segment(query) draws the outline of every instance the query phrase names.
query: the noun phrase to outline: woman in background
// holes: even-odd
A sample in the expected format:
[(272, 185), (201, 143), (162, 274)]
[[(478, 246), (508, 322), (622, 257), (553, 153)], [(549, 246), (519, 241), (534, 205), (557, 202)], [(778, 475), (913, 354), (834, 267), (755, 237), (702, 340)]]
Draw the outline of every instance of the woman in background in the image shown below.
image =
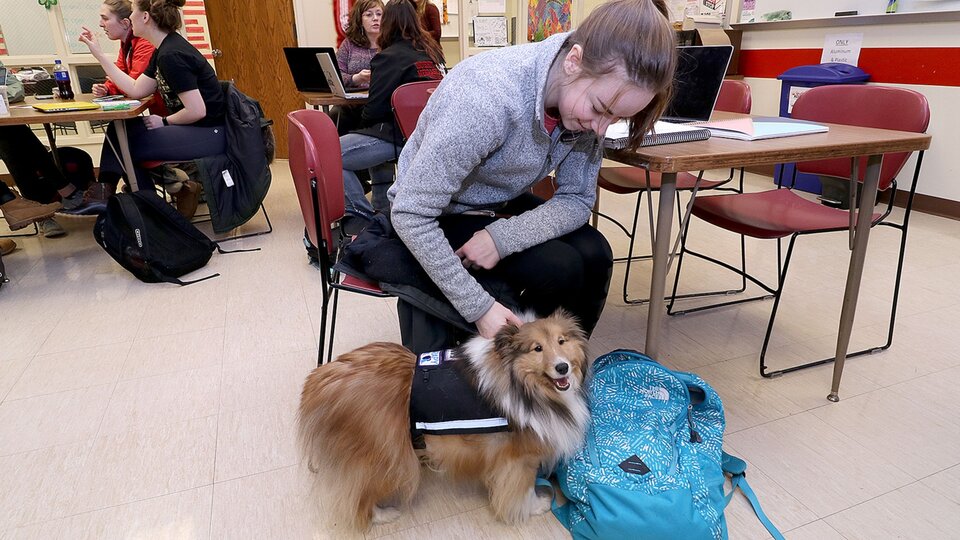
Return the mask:
[[(148, 40), (134, 35), (130, 18), (132, 11), (131, 0), (104, 0), (99, 12), (99, 26), (110, 40), (120, 41), (120, 49), (115, 65), (134, 80), (146, 69), (156, 49)], [(115, 193), (121, 177), (117, 174), (105, 171), (100, 174), (98, 182), (92, 183), (85, 192), (82, 208), (85, 213), (99, 213), (105, 211), (107, 199)], [(120, 88), (108, 77), (104, 83), (92, 85), (92, 93), (97, 97), (112, 95), (124, 95)], [(166, 116), (167, 111), (161, 95), (157, 91), (149, 107), (150, 114)]]
[(418, 15), (424, 28), (439, 45), (441, 37), (441, 26), (440, 13), (438, 7), (429, 0), (415, 0)]
[[(370, 64), (372, 59), (380, 50), (377, 41), (380, 31), (384, 7), (381, 0), (358, 0), (351, 8), (346, 33), (346, 37), (337, 52), (337, 60), (345, 88), (350, 89), (364, 89), (370, 86)], [(331, 108), (330, 115), (342, 136), (360, 125), (362, 106), (356, 106), (335, 106)]]
[[(226, 149), (224, 118), (226, 107), (224, 93), (213, 69), (196, 48), (177, 32), (182, 23), (179, 9), (185, 4), (185, 0), (134, 0), (130, 18), (133, 35), (147, 40), (157, 48), (143, 72), (134, 79), (108, 58), (89, 29), (85, 29), (80, 37), (120, 91), (134, 99), (142, 99), (159, 91), (169, 114), (133, 118), (125, 121), (134, 164), (146, 161), (185, 161), (224, 153)], [(101, 158), (101, 172), (120, 174), (124, 172), (118, 157), (112, 150), (105, 148)], [(147, 173), (137, 168), (127, 174), (135, 174), (140, 187), (150, 187), (153, 181)], [(111, 125), (105, 143), (118, 144)]]
[[(442, 78), (443, 56), (439, 46), (422, 28), (412, 0), (392, 0), (386, 7), (383, 19), (383, 28), (378, 41), (381, 51), (371, 62), (371, 79), (369, 99), (362, 109), (361, 128), (340, 138), (343, 160), (344, 185), (347, 212), (356, 217), (371, 219), (375, 211), (389, 213), (386, 192), (394, 178), (393, 161), (399, 153), (401, 141), (392, 110), (391, 97), (396, 88), (409, 82)], [(356, 172), (371, 168), (372, 203), (367, 200)]]

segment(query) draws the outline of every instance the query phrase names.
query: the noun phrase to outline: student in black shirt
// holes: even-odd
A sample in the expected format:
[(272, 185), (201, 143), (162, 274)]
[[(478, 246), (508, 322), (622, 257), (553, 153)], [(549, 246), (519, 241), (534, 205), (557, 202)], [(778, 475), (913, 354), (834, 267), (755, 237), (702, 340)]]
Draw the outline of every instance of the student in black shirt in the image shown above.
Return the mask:
[[(130, 18), (134, 35), (146, 39), (157, 48), (145, 71), (135, 80), (125, 73), (103, 52), (91, 31), (85, 29), (78, 39), (87, 45), (106, 73), (124, 94), (132, 98), (144, 98), (159, 90), (170, 113), (166, 116), (152, 115), (126, 120), (131, 153), (135, 165), (145, 161), (186, 160), (224, 153), (226, 146), (224, 123), (225, 97), (213, 69), (200, 53), (176, 31), (182, 23), (178, 8), (185, 4), (185, 0), (134, 0)], [(109, 129), (100, 164), (101, 172), (122, 174), (120, 159), (108, 145), (111, 140), (116, 148), (116, 135)], [(139, 187), (148, 187), (153, 184), (148, 174), (137, 167), (136, 174)]]

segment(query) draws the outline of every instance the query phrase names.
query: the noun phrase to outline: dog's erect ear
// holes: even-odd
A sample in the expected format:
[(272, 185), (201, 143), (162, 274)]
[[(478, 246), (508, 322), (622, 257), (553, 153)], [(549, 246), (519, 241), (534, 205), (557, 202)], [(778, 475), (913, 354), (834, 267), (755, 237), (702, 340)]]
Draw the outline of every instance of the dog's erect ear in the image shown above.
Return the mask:
[(500, 358), (512, 358), (519, 351), (518, 346), (519, 344), (515, 338), (520, 331), (520, 327), (509, 323), (502, 326), (498, 331), (494, 338), (494, 346)]

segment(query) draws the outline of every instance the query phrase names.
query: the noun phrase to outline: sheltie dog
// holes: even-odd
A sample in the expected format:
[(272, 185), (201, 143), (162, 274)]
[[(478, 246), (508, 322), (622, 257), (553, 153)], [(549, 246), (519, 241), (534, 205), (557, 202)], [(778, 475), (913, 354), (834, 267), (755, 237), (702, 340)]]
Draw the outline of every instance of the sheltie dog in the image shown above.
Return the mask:
[(452, 352), (464, 377), (499, 414), (509, 420), (510, 431), (463, 435), (424, 435), (425, 450), (414, 451), (410, 428), (410, 393), (417, 357), (400, 345), (380, 342), (363, 346), (313, 370), (304, 383), (299, 410), (299, 438), (302, 450), (325, 493), (324, 505), (338, 521), (363, 531), (373, 523), (386, 523), (400, 516), (399, 508), (408, 504), (416, 493), (420, 479), (420, 462), (455, 479), (480, 481), (488, 490), (490, 505), (498, 520), (516, 524), (550, 509), (550, 499), (536, 495), (534, 488), (538, 467), (551, 468), (581, 447), (589, 417), (584, 380), (589, 370), (585, 335), (572, 317), (560, 311), (544, 319), (531, 320), (521, 326), (505, 325), (493, 339), (475, 337)]

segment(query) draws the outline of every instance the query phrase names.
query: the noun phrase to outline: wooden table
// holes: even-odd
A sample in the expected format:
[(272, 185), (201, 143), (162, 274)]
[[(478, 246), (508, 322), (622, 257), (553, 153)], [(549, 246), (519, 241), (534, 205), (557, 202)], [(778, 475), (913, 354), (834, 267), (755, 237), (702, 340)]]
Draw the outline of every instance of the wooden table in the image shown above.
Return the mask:
[(333, 106), (364, 105), (368, 99), (348, 99), (341, 97), (329, 92), (301, 92), (302, 99), (315, 109), (322, 108), (325, 113), (329, 113), (329, 107)]
[[(33, 97), (27, 97), (24, 102), (10, 104), (10, 116), (0, 116), (0, 126), (7, 125), (19, 125), (40, 124), (44, 126), (55, 162), (59, 165), (59, 158), (56, 149), (56, 138), (50, 123), (90, 121), (112, 121), (115, 129), (120, 148), (120, 158), (132, 190), (138, 190), (134, 166), (130, 152), (124, 120), (138, 116), (148, 107), (152, 97), (140, 101), (140, 105), (129, 109), (104, 111), (99, 109), (50, 113), (45, 113), (32, 108), (33, 104), (57, 103), (52, 100), (37, 100)], [(76, 94), (76, 101), (90, 101), (95, 97), (91, 94)]]
[[(635, 151), (608, 151), (605, 157), (619, 162), (660, 172), (662, 176), (653, 257), (653, 271), (650, 290), (645, 349), (646, 355), (656, 358), (659, 351), (659, 335), (665, 309), (661, 302), (664, 297), (667, 260), (671, 233), (673, 206), (676, 190), (676, 176), (679, 172), (785, 163), (834, 158), (869, 156), (862, 189), (861, 206), (866, 209), (875, 207), (882, 154), (886, 153), (925, 150), (930, 147), (931, 135), (842, 125), (828, 124), (830, 131), (825, 133), (778, 138), (752, 142), (718, 138), (701, 141), (645, 147)], [(870, 231), (871, 212), (860, 212), (857, 217), (854, 240), (845, 288), (831, 391), (827, 399), (839, 401), (838, 392), (855, 314), (864, 262)], [(744, 115), (716, 112), (713, 120), (736, 118)]]

